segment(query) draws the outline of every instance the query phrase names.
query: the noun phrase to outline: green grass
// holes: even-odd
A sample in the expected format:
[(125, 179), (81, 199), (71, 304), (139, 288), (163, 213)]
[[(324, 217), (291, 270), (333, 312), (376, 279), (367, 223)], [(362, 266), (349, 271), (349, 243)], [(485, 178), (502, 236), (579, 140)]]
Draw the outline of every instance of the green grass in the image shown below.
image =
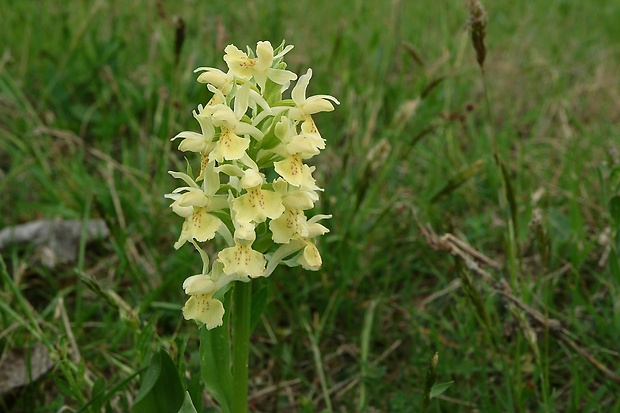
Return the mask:
[[(283, 268), (255, 285), (269, 285), (272, 298), (252, 337), (250, 387), (252, 412), (320, 411), (418, 412), (430, 357), (438, 351), (437, 383), (455, 381), (441, 397), (431, 400), (429, 412), (620, 412), (619, 385), (568, 344), (501, 295), (460, 259), (430, 246), (414, 219), (414, 212), (439, 235), (449, 232), (501, 265), (498, 269), (481, 265), (495, 280), (506, 279), (513, 295), (528, 307), (561, 322), (579, 348), (618, 375), (620, 332), (620, 219), (614, 221), (609, 204), (620, 191), (620, 6), (614, 1), (488, 2), (486, 81), (481, 76), (467, 30), (468, 11), (460, 2), (254, 1), (234, 7), (225, 2), (12, 2), (0, 0), (3, 27), (0, 31), (0, 228), (41, 218), (105, 219), (112, 232), (107, 241), (86, 245), (78, 263), (50, 270), (42, 266), (35, 247), (4, 250), (0, 295), (0, 355), (41, 342), (51, 350), (56, 368), (34, 383), (3, 397), (0, 410), (10, 412), (80, 411), (102, 387), (108, 395), (108, 411), (126, 412), (139, 387), (138, 373), (158, 348), (168, 349), (192, 389), (199, 377), (197, 329), (181, 317), (182, 281), (201, 267), (192, 248), (172, 249), (181, 224), (162, 196), (177, 185), (166, 171), (183, 169), (185, 160), (168, 139), (178, 132), (195, 127), (190, 110), (210, 97), (191, 71), (197, 66), (225, 67), (221, 58), (225, 44), (254, 46), (257, 40), (286, 41), (296, 47), (287, 57), (291, 70), (314, 69), (310, 94), (329, 93), (342, 102), (335, 112), (316, 117), (329, 148), (315, 160), (317, 180), (325, 189), (319, 211), (334, 214), (321, 245), (325, 264), (319, 273)], [(174, 15), (185, 21), (185, 43), (176, 59)], [(77, 276), (82, 272), (95, 280), (103, 292), (96, 294)]]

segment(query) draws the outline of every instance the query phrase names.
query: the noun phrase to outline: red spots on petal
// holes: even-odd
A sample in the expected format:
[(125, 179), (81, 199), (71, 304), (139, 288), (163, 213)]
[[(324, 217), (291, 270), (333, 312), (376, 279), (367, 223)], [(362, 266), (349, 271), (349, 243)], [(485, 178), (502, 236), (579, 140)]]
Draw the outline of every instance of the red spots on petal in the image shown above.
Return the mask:
[(204, 170), (206, 167), (209, 161), (208, 151), (204, 151), (201, 155), (201, 170)]
[(230, 148), (232, 141), (230, 134), (230, 130), (226, 128), (222, 127), (222, 129), (220, 137), (220, 145), (224, 145), (226, 148)]

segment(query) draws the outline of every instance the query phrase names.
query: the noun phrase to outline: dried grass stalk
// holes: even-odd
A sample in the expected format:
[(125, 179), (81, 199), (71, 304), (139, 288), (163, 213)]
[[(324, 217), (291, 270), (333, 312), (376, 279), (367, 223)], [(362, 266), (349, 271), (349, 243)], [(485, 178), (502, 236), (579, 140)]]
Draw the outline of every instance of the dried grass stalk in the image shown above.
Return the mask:
[(466, 4), (470, 11), (468, 24), (471, 34), (472, 41), (476, 54), (476, 59), (482, 71), (484, 71), (484, 63), (486, 55), (486, 47), (484, 42), (486, 35), (487, 15), (482, 3), (478, 0), (466, 0)]

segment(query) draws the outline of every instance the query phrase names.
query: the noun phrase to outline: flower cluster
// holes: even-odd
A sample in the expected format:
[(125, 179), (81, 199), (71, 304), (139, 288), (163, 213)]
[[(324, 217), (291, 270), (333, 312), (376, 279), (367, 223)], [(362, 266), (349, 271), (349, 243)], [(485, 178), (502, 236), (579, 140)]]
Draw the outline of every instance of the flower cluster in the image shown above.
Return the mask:
[[(224, 309), (220, 299), (233, 281), (249, 282), (252, 278), (269, 276), (280, 262), (293, 266), (300, 265), (307, 270), (318, 270), (323, 262), (314, 240), (329, 230), (318, 222), (330, 215), (306, 216), (319, 199), (319, 189), (312, 175), (315, 168), (303, 163), (325, 149), (325, 143), (311, 116), (316, 113), (333, 110), (338, 101), (330, 95), (305, 96), (312, 73), (311, 69), (297, 79), (297, 74), (287, 70), (282, 57), (293, 48), (282, 43), (275, 51), (268, 41), (258, 42), (255, 53), (250, 49), (245, 53), (233, 45), (226, 46), (224, 59), (228, 67), (228, 73), (209, 67), (198, 67), (198, 82), (204, 83), (213, 95), (205, 106), (201, 105), (193, 112), (202, 132), (183, 131), (172, 139), (180, 141), (178, 150), (200, 154), (200, 173), (194, 178), (191, 166), (186, 173), (170, 171), (171, 175), (185, 184), (165, 196), (173, 200), (170, 208), (184, 219), (181, 234), (175, 245), (176, 250), (189, 241), (199, 252), (203, 261), (203, 272), (185, 279), (183, 287), (189, 298), (183, 309), (184, 317), (204, 324), (210, 329), (221, 325)], [(228, 246), (219, 252), (210, 266), (209, 257), (199, 244), (214, 239), (218, 233)], [(296, 81), (289, 98), (284, 98), (283, 93)]]

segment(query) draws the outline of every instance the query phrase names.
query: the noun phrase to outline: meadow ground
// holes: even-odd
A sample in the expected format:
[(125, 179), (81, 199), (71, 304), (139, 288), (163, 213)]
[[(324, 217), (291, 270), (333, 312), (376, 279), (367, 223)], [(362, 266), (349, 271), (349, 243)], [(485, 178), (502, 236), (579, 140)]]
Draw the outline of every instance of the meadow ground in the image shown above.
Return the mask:
[[(0, 2), (0, 228), (40, 219), (104, 219), (112, 232), (105, 241), (79, 245), (78, 262), (47, 269), (33, 245), (2, 250), (0, 301), (0, 360), (41, 343), (51, 354), (52, 369), (30, 385), (13, 390), (0, 398), (0, 410), (8, 412), (127, 411), (140, 385), (138, 374), (157, 348), (170, 352), (194, 398), (200, 399), (197, 326), (181, 317), (184, 278), (199, 271), (200, 261), (190, 247), (173, 250), (181, 223), (162, 196), (177, 185), (166, 171), (184, 169), (184, 159), (169, 139), (180, 131), (196, 127), (190, 111), (210, 96), (191, 71), (198, 66), (226, 67), (221, 58), (225, 45), (254, 46), (259, 39), (296, 45), (287, 58), (293, 72), (314, 68), (310, 94), (332, 94), (342, 102), (335, 112), (316, 117), (328, 149), (315, 161), (318, 184), (326, 189), (317, 210), (334, 215), (320, 246), (325, 264), (319, 272), (280, 268), (272, 277), (255, 282), (269, 287), (270, 301), (252, 337), (250, 395), (252, 412), (421, 412), (425, 378), (433, 353), (439, 353), (435, 382), (454, 382), (442, 395), (431, 400), (429, 412), (620, 412), (620, 103), (620, 3), (615, 0), (522, 2), (503, 0), (487, 3), (486, 61), (482, 75), (468, 31), (469, 11), (461, 1), (186, 1)], [(205, 396), (203, 412), (213, 406)]]

